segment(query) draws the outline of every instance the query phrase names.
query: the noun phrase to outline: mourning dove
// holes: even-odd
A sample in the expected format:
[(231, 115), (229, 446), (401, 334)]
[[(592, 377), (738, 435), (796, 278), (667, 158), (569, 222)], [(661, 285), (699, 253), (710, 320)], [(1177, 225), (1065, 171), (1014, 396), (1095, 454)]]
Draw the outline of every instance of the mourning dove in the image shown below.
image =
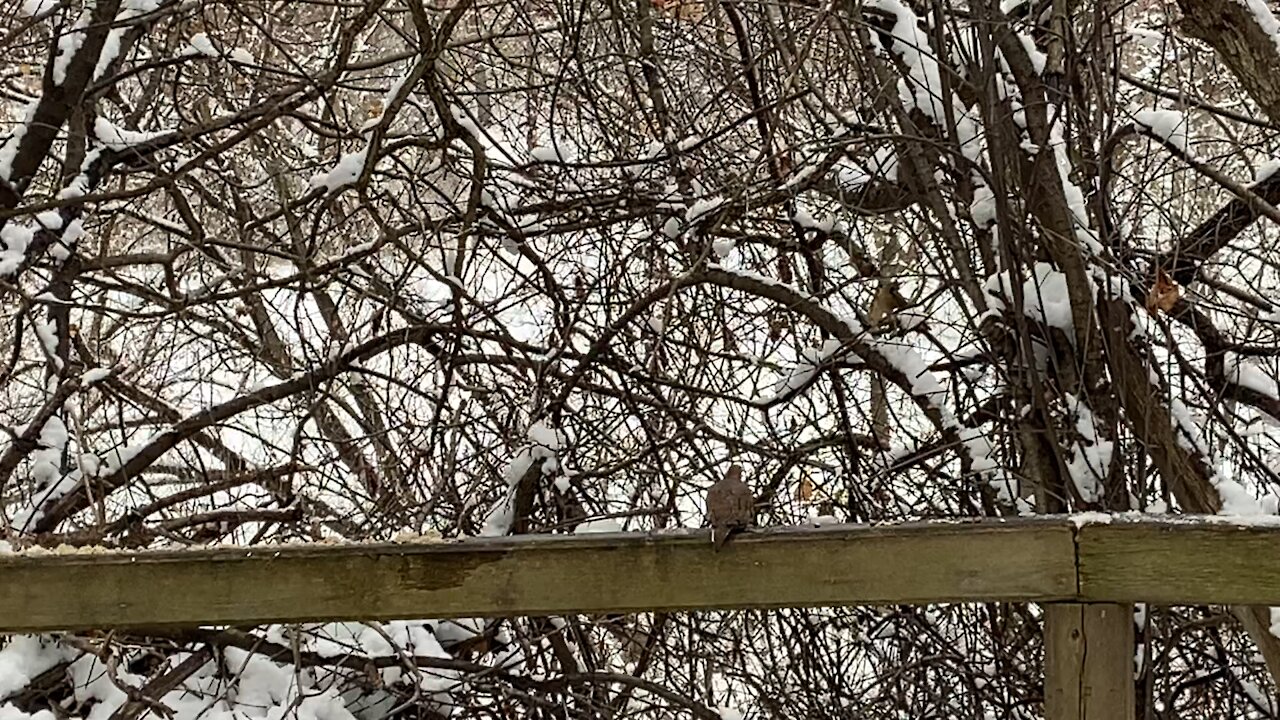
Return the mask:
[(707, 495), (708, 516), (712, 529), (712, 540), (716, 552), (720, 549), (733, 532), (742, 530), (752, 525), (754, 521), (755, 507), (754, 497), (749, 487), (742, 479), (743, 468), (735, 463), (729, 469), (725, 477), (710, 488)]

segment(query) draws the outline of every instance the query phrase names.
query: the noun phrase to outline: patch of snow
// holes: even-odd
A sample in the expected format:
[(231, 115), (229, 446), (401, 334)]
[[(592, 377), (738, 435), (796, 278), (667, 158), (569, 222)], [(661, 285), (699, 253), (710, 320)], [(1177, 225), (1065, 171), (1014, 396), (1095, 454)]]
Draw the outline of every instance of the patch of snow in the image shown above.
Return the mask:
[(53, 61), (52, 78), (54, 84), (59, 86), (65, 81), (67, 69), (71, 61), (79, 50), (85, 37), (84, 32), (91, 18), (91, 10), (85, 9), (81, 13), (74, 25), (58, 39), (58, 52)]
[(82, 218), (74, 218), (66, 227), (63, 231), (58, 245), (53, 250), (56, 256), (62, 247), (70, 251), (85, 234)]
[(120, 128), (103, 117), (99, 116), (94, 122), (94, 135), (103, 145), (114, 150), (119, 150), (145, 143), (168, 134), (167, 132), (152, 132), (134, 131)]
[(1085, 404), (1069, 393), (1063, 393), (1063, 400), (1069, 415), (1075, 417), (1075, 426), (1080, 438), (1079, 442), (1074, 442), (1068, 450), (1070, 456), (1067, 467), (1070, 476), (1083, 501), (1087, 503), (1097, 503), (1103, 496), (1102, 480), (1106, 477), (1111, 463), (1114, 444), (1102, 438), (1095, 425), (1093, 412)]
[(451, 106), (450, 109), (451, 114), (460, 127), (474, 137), (478, 139), (484, 138), (485, 134), (465, 110), (456, 106)]
[(1169, 110), (1144, 110), (1134, 113), (1134, 119), (1136, 123), (1148, 129), (1156, 136), (1178, 149), (1185, 154), (1190, 155), (1191, 151), (1188, 134), (1188, 125), (1186, 117), (1182, 112)]
[(3, 246), (0, 250), (0, 277), (8, 277), (17, 272), (25, 260), (27, 248), (34, 236), (34, 228), (11, 222), (0, 229), (0, 242)]
[(576, 158), (576, 153), (561, 141), (552, 145), (540, 145), (535, 147), (530, 150), (529, 154), (533, 161), (541, 163), (567, 163), (574, 162)]
[(873, 351), (880, 355), (906, 378), (911, 394), (925, 399), (932, 404), (939, 403), (945, 395), (946, 389), (929, 369), (929, 363), (907, 343), (891, 340), (884, 340), (874, 344)]
[(507, 492), (489, 512), (479, 534), (482, 538), (508, 535), (514, 519), (514, 503), (516, 487), (520, 480), (535, 462), (542, 461), (542, 475), (554, 474), (561, 467), (558, 455), (571, 441), (569, 435), (562, 430), (551, 427), (541, 420), (532, 424), (527, 432), (528, 444), (518, 449), (503, 475), (508, 487)]
[(830, 216), (826, 216), (821, 220), (816, 219), (807, 209), (797, 204), (796, 208), (792, 214), (791, 219), (796, 225), (802, 228), (816, 230), (822, 233), (830, 233), (834, 226), (834, 218)]
[(220, 56), (206, 33), (201, 32), (194, 35), (189, 39), (189, 46), (195, 53), (209, 57), (216, 58)]
[(59, 4), (59, 0), (24, 0), (22, 8), (23, 13), (29, 16), (38, 16), (55, 9)]
[(624, 531), (621, 525), (616, 519), (610, 518), (603, 518), (585, 522), (577, 526), (573, 533), (578, 534), (613, 533), (618, 533)]
[(1033, 68), (1037, 75), (1043, 74), (1047, 60), (1046, 54), (1038, 49), (1030, 36), (1024, 33), (1018, 33), (1017, 36), (1027, 53), (1032, 64)]
[(898, 160), (896, 154), (891, 146), (886, 145), (879, 148), (864, 165), (858, 165), (843, 157), (836, 165), (836, 180), (843, 189), (850, 190), (855, 190), (872, 181), (883, 179), (892, 182), (896, 182), (898, 178)]
[(310, 188), (324, 187), (331, 192), (350, 184), (357, 182), (363, 170), (368, 150), (367, 146), (362, 150), (344, 154), (333, 168), (326, 173), (318, 173), (311, 178)]
[(144, 0), (126, 0), (121, 6), (114, 23), (117, 27), (110, 30), (104, 41), (103, 46), (94, 70), (93, 79), (98, 80), (104, 75), (107, 69), (118, 57), (121, 47), (121, 41), (128, 28), (126, 24), (128, 20), (156, 9), (156, 1), (148, 2)]
[(1230, 516), (1242, 516), (1246, 517), (1259, 516), (1269, 518), (1269, 522), (1273, 521), (1280, 522), (1280, 518), (1268, 514), (1256, 498), (1239, 482), (1223, 477), (1219, 473), (1215, 473), (1211, 480), (1221, 500), (1221, 507), (1220, 514)]
[(13, 160), (22, 141), (33, 119), (39, 103), (38, 97), (31, 100), (25, 107), (22, 113), (22, 117), (10, 132), (4, 142), (0, 146), (0, 180), (10, 180)]
[(724, 205), (725, 201), (723, 197), (716, 196), (703, 198), (696, 201), (686, 210), (685, 217), (685, 222), (690, 225), (694, 224)]
[[(31, 680), (48, 670), (75, 657), (77, 653), (51, 637), (31, 635), (14, 635), (9, 637), (4, 647), (0, 649), (0, 698), (12, 696), (26, 687)], [(7, 710), (12, 705), (5, 705), (0, 711), (0, 720), (6, 720), (10, 717), (26, 717)], [(45, 712), (51, 720), (52, 715)]]
[(1157, 48), (1164, 42), (1164, 35), (1159, 32), (1144, 28), (1130, 27), (1125, 30), (1131, 38), (1141, 46), (1149, 48)]
[(36, 214), (36, 221), (39, 225), (48, 230), (56, 231), (62, 228), (63, 222), (62, 215), (56, 210), (47, 210)]
[(693, 148), (702, 142), (703, 138), (697, 135), (693, 135), (682, 140), (676, 144), (676, 152), (685, 152)]
[(994, 192), (984, 184), (974, 188), (974, 198), (970, 206), (970, 215), (976, 225), (981, 228), (988, 227), (996, 222), (997, 211)]
[(95, 147), (87, 152), (81, 164), (80, 173), (65, 187), (58, 194), (58, 199), (71, 199), (84, 196), (90, 189), (90, 181), (87, 170), (100, 158), (101, 148)]
[(1264, 0), (1236, 0), (1239, 4), (1249, 10), (1261, 30), (1270, 37), (1277, 50), (1280, 51), (1280, 23), (1270, 9)]
[(869, 0), (868, 5), (891, 15), (896, 19), (890, 33), (894, 41), (889, 49), (899, 56), (907, 70), (906, 76), (899, 80), (899, 94), (907, 107), (917, 108), (941, 127), (945, 125), (945, 114), (941, 101), (943, 87), (934, 53), (927, 36), (920, 28), (920, 20), (912, 10), (897, 0)]
[(979, 428), (971, 428), (965, 427), (959, 429), (958, 434), (967, 454), (970, 458), (972, 470), (977, 473), (989, 473), (997, 470), (999, 466), (994, 457), (994, 447), (987, 436), (983, 434)]
[(815, 527), (821, 527), (841, 524), (839, 521), (834, 515), (821, 515), (813, 513), (810, 513), (808, 517), (808, 524)]
[(1280, 389), (1275, 378), (1267, 374), (1253, 362), (1229, 353), (1224, 360), (1226, 379), (1230, 382), (1255, 391), (1270, 398), (1280, 399)]
[[(1022, 284), (1023, 314), (1048, 326), (1063, 329), (1069, 337), (1074, 337), (1071, 307), (1066, 276), (1049, 263), (1037, 262), (1033, 268), (1033, 275)], [(1008, 273), (1004, 272), (989, 277), (984, 286), (989, 306), (994, 310), (1002, 310), (1012, 305), (1014, 296)]]
[(1280, 159), (1271, 159), (1260, 165), (1253, 179), (1253, 185), (1259, 184), (1273, 176), (1277, 170), (1280, 170)]
[(820, 169), (817, 165), (802, 168), (794, 173), (782, 184), (781, 189), (788, 190), (797, 186), (805, 182), (811, 177)]
[(111, 375), (113, 368), (108, 368), (99, 367), (86, 370), (81, 376), (81, 383), (87, 386), (105, 379)]
[(1088, 525), (1102, 525), (1111, 524), (1115, 518), (1113, 514), (1102, 512), (1082, 512), (1080, 513), (1074, 513), (1069, 516), (1069, 521), (1078, 528)]

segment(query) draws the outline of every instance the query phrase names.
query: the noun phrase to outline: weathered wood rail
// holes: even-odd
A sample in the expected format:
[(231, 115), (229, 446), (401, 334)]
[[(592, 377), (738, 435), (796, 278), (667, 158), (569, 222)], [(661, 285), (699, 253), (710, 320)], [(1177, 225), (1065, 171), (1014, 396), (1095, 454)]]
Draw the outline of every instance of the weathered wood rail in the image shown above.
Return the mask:
[(1046, 615), (1047, 705), (1049, 718), (1132, 718), (1132, 603), (1280, 605), (1280, 527), (1233, 524), (1220, 518), (1155, 520), (1085, 517), (764, 529), (740, 536), (716, 554), (706, 532), (521, 537), (450, 542), (337, 545), (295, 545), (133, 552), (23, 553), (0, 555), (0, 631), (23, 631), (412, 618), (960, 602), (1050, 602)]

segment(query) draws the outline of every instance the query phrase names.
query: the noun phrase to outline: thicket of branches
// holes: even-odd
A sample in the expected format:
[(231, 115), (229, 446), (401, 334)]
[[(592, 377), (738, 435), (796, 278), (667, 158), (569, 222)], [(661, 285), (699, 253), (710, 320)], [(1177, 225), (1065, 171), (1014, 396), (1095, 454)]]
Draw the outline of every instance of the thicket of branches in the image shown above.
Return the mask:
[[(704, 488), (741, 462), (770, 526), (1096, 510), (1274, 515), (1277, 510), (1277, 262), (1280, 23), (1260, 0), (1179, 0), (1178, 5), (1050, 0), (831, 0), (389, 1), (13, 0), (0, 8), (0, 394), (0, 503), (10, 547), (175, 545), (653, 529), (702, 525)], [(0, 652), (0, 718), (130, 720), (144, 716), (504, 717), (1023, 718), (1042, 712), (1040, 617), (1036, 607), (985, 606), (330, 625), (107, 636), (12, 637)], [(1140, 718), (1275, 717), (1280, 648), (1267, 608), (1139, 608)]]

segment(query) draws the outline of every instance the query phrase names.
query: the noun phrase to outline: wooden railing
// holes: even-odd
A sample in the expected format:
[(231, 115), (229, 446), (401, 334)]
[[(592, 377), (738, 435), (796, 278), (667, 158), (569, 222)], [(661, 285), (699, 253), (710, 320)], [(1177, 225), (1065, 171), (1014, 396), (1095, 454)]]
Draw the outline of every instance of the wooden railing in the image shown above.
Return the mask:
[(719, 553), (713, 552), (706, 531), (520, 537), (442, 542), (341, 545), (292, 545), (135, 552), (43, 552), (0, 555), (0, 631), (31, 631), (379, 619), (960, 602), (1033, 602), (1046, 604), (1046, 713), (1051, 720), (1128, 720), (1133, 714), (1133, 603), (1280, 605), (1280, 528), (1234, 524), (1219, 518), (1159, 520), (1081, 516), (1002, 521), (946, 522), (760, 530), (737, 537)]

